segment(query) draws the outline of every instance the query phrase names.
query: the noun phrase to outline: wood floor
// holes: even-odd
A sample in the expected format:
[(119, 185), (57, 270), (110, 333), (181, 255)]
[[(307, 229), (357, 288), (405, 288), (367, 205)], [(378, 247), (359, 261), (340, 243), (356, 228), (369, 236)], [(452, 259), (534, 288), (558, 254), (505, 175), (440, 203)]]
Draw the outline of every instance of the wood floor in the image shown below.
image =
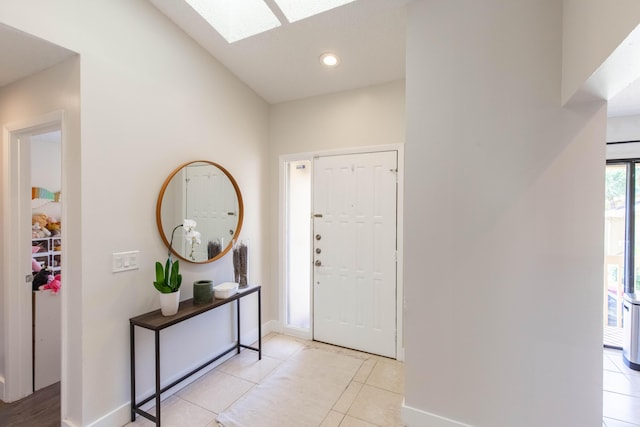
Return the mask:
[(0, 401), (0, 426), (23, 427), (58, 427), (61, 425), (60, 408), (60, 384), (59, 382), (42, 389), (23, 399), (12, 403), (5, 403)]

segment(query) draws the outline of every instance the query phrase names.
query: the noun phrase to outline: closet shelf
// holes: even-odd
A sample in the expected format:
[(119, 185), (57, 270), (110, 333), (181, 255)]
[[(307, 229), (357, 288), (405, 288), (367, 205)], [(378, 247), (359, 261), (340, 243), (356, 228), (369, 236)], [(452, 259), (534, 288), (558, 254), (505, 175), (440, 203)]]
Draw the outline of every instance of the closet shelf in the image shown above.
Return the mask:
[(32, 253), (32, 258), (38, 262), (42, 268), (49, 267), (54, 274), (60, 274), (61, 270), (61, 251), (53, 249), (61, 247), (62, 241), (60, 236), (51, 236), (53, 237), (35, 238), (32, 239), (32, 246), (36, 246), (40, 248), (38, 252)]

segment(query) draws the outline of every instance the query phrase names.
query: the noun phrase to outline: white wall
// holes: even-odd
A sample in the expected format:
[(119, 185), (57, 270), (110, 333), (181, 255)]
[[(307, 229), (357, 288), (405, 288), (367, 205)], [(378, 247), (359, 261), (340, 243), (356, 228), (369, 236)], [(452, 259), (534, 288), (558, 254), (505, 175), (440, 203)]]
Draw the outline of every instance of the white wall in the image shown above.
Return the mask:
[(631, 116), (611, 117), (607, 119), (607, 142), (617, 142), (640, 141), (640, 116), (638, 115)]
[[(77, 203), (81, 217), (77, 222), (81, 240), (74, 268), (82, 275), (71, 298), (73, 308), (79, 312), (73, 325), (82, 339), (70, 355), (79, 374), (65, 385), (74, 391), (69, 396), (69, 422), (78, 425), (88, 425), (101, 418), (102, 425), (125, 424), (128, 417), (129, 387), (128, 318), (159, 307), (157, 294), (152, 285), (154, 261), (164, 259), (166, 252), (156, 228), (154, 215), (157, 194), (164, 179), (178, 164), (189, 160), (208, 159), (221, 164), (234, 175), (243, 193), (245, 214), (241, 238), (250, 239), (253, 247), (250, 257), (252, 282), (264, 284), (266, 297), (271, 293), (265, 260), (268, 194), (267, 167), (268, 107), (264, 102), (148, 3), (119, 0), (95, 3), (75, 0), (45, 1), (5, 1), (0, 2), (0, 20), (4, 23), (78, 52), (81, 58), (80, 99), (82, 123), (81, 148), (63, 154), (64, 165), (82, 171), (76, 186), (65, 199), (65, 203)], [(203, 358), (212, 350), (233, 338), (228, 335), (230, 316), (221, 312), (176, 328), (163, 341), (163, 374), (170, 378)], [(191, 283), (198, 279), (228, 280), (230, 258), (206, 265), (182, 264), (183, 282), (182, 299), (191, 297)], [(111, 253), (139, 249), (141, 269), (119, 274), (111, 274)], [(210, 343), (201, 340), (205, 321), (214, 321), (216, 334)], [(152, 386), (150, 371), (143, 371), (138, 378), (141, 392)], [(185, 351), (185, 342), (200, 341), (194, 351)], [(251, 325), (251, 311), (248, 304), (243, 312), (249, 316), (244, 325)], [(140, 342), (148, 345), (150, 337), (140, 334)], [(151, 361), (152, 351), (138, 355)]]
[(464, 425), (500, 427), (557, 425), (565, 427), (602, 425), (602, 207), (604, 174), (606, 109), (602, 102), (571, 111), (560, 108), (560, 79), (562, 44), (562, 4), (553, 0), (482, 0), (423, 0), (409, 5), (407, 61), (407, 118), (405, 213), (406, 382), (404, 415), (410, 427), (423, 425), (444, 426)]
[[(356, 147), (404, 143), (405, 137), (405, 87), (404, 80), (355, 90), (308, 98), (270, 106), (270, 148), (269, 159), (271, 198), (271, 230), (278, 230), (279, 210), (279, 156), (284, 155)], [(278, 235), (274, 232), (270, 248), (272, 265), (278, 266)], [(270, 301), (270, 318), (278, 318), (280, 306), (277, 296), (274, 292)], [(271, 272), (271, 283), (278, 283), (278, 271), (275, 267)]]
[(39, 135), (34, 135), (31, 139), (31, 168), (32, 186), (44, 188), (53, 192), (61, 191), (61, 131), (54, 131)]
[(270, 109), (270, 138), (272, 163), (280, 155), (362, 146), (403, 143), (405, 134), (405, 103), (404, 80), (381, 85), (272, 105)]
[[(568, 102), (621, 43), (640, 23), (640, 2), (633, 0), (563, 0), (563, 47), (562, 70), (562, 104)], [(614, 87), (616, 82), (609, 82), (608, 87), (601, 90), (606, 91)], [(626, 64), (626, 68), (630, 68), (630, 64)], [(607, 95), (615, 95), (614, 92)]]

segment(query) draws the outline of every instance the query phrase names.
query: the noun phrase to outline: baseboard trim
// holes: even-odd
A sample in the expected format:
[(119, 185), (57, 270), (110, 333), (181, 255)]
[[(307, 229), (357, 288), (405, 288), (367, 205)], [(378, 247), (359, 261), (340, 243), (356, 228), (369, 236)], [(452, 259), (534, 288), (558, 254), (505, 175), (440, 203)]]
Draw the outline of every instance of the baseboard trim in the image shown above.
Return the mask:
[[(130, 403), (126, 403), (115, 409), (110, 412), (102, 417), (94, 421), (87, 426), (90, 427), (110, 427), (116, 425), (125, 425), (130, 422), (130, 413), (131, 407)], [(68, 426), (71, 427), (72, 425)]]
[(285, 336), (286, 335), (307, 340), (313, 340), (312, 332), (309, 330), (303, 330), (295, 328), (289, 327), (285, 327), (282, 332)]
[(403, 399), (403, 402), (401, 410), (402, 420), (405, 426), (410, 427), (420, 427), (424, 426), (435, 427), (473, 427), (470, 425), (459, 422), (434, 414), (415, 408), (407, 406)]
[[(129, 424), (131, 415), (131, 402), (129, 401), (90, 423), (87, 427), (111, 427), (116, 425), (121, 426)], [(236, 354), (232, 352), (213, 363), (179, 384), (161, 394), (161, 401), (164, 401), (203, 376), (225, 361), (232, 357)], [(190, 367), (170, 378), (164, 380), (169, 383), (180, 377), (193, 368)], [(155, 400), (153, 400), (142, 406), (142, 410), (149, 411), (155, 406)], [(154, 393), (154, 390), (149, 390), (140, 396), (148, 396)], [(137, 420), (145, 419), (137, 415)]]
[[(118, 407), (89, 424), (88, 427), (111, 427), (117, 425), (124, 425), (130, 422), (130, 413), (131, 403), (129, 401)], [(174, 387), (161, 395), (163, 401), (190, 384), (236, 354), (232, 352)], [(242, 334), (241, 342), (246, 343), (252, 343), (257, 340), (258, 332), (258, 327)], [(279, 322), (275, 321), (270, 321), (262, 325), (261, 335), (264, 336), (271, 332), (277, 332)], [(143, 409), (148, 411), (155, 403), (152, 401), (143, 406)], [(63, 420), (63, 427), (78, 427), (73, 424)], [(181, 376), (182, 374), (176, 374), (174, 379), (169, 378), (164, 380), (168, 383)], [(153, 390), (148, 390), (140, 395), (146, 396), (153, 393)], [(188, 372), (192, 367), (184, 369), (184, 373)], [(138, 415), (137, 419), (142, 418)]]
[(271, 320), (262, 325), (262, 335), (263, 337), (269, 333), (272, 332), (279, 333), (283, 333), (284, 329), (282, 324), (280, 321), (276, 320)]

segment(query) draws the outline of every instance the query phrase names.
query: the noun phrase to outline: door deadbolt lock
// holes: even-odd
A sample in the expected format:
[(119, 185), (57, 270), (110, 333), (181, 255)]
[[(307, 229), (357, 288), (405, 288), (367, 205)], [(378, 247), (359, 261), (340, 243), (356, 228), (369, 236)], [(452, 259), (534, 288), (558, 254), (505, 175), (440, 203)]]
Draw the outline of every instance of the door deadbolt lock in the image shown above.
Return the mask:
[(316, 234), (315, 239), (317, 240), (321, 240), (321, 236), (320, 234)]
[(320, 267), (322, 264), (320, 260), (316, 260), (314, 264), (316, 267)]

